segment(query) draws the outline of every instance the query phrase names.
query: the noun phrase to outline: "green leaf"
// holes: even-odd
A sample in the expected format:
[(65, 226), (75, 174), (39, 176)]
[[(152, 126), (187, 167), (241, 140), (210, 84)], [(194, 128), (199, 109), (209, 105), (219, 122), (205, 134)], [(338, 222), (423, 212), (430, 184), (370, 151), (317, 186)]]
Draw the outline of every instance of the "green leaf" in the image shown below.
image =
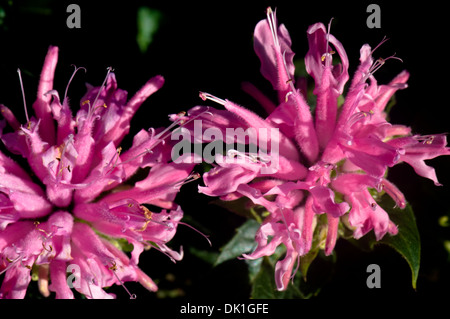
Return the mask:
[(408, 203), (405, 209), (394, 208), (395, 202), (388, 196), (383, 196), (381, 203), (379, 203), (388, 213), (390, 218), (397, 226), (399, 231), (397, 235), (391, 236), (388, 234), (383, 237), (378, 243), (386, 244), (393, 248), (404, 257), (410, 267), (412, 275), (412, 286), (415, 290), (420, 266), (421, 244), (420, 237), (413, 211), (410, 205)]
[(113, 244), (121, 250), (125, 252), (132, 252), (134, 248), (133, 244), (129, 243), (125, 238), (119, 238), (118, 240), (117, 238)]
[(395, 106), (397, 102), (396, 100), (395, 93), (390, 99), (387, 105), (384, 110), (387, 115), (387, 119), (385, 119), (389, 121), (389, 116), (390, 112), (393, 107), (394, 106)]
[(237, 229), (235, 235), (226, 245), (221, 248), (221, 251), (214, 265), (214, 267), (228, 260), (233, 259), (245, 253), (251, 252), (255, 248), (256, 244), (255, 239), (255, 235), (260, 225), (256, 220), (250, 219)]
[(318, 246), (317, 246), (312, 249), (305, 255), (300, 258), (300, 264), (299, 269), (302, 275), (304, 280), (306, 281), (307, 277), (307, 273), (310, 266), (317, 256), (320, 250)]
[(249, 280), (251, 284), (255, 279), (258, 274), (259, 274), (262, 264), (263, 258), (260, 258), (252, 260), (248, 259), (245, 259), (245, 263), (246, 263), (248, 267), (248, 270)]
[(393, 236), (387, 234), (379, 241), (377, 241), (372, 231), (358, 240), (350, 239), (349, 241), (364, 250), (373, 250), (374, 246), (380, 244), (384, 244), (389, 246), (398, 252), (406, 261), (411, 269), (412, 279), (412, 286), (415, 290), (420, 266), (421, 244), (420, 237), (412, 208), (408, 203), (404, 209), (402, 209), (395, 207), (395, 203), (389, 196), (384, 195), (378, 203), (389, 215), (390, 219), (397, 225), (399, 231), (397, 235)]
[(153, 40), (153, 36), (157, 31), (159, 27), (162, 15), (160, 11), (143, 6), (138, 8), (137, 15), (137, 35), (136, 40), (138, 44), (139, 48), (142, 53), (145, 53)]
[(216, 261), (218, 257), (219, 253), (215, 251), (209, 251), (200, 249), (193, 247), (189, 247), (189, 252), (193, 255), (202, 260), (210, 264), (214, 264)]

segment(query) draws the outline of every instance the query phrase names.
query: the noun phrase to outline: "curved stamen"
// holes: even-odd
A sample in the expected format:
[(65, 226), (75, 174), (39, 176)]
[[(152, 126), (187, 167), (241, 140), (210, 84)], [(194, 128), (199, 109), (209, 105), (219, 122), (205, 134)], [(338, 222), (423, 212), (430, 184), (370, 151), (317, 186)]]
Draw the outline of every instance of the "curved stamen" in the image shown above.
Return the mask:
[(186, 223), (182, 222), (178, 221), (180, 222), (177, 222), (177, 224), (186, 226), (195, 231), (205, 238), (208, 242), (210, 246), (211, 248), (212, 246), (212, 244), (210, 240), (209, 241), (209, 236), (206, 235), (197, 229), (190, 225)]
[[(49, 252), (49, 253), (53, 251), (53, 249), (52, 245), (49, 245), (49, 248), (46, 247), (44, 242), (43, 240), (42, 245), (43, 249), (48, 252)], [(42, 254), (45, 252), (40, 253)]]
[(95, 105), (99, 97), (103, 90), (110, 73), (114, 70), (113, 69), (112, 67), (108, 67), (107, 69), (107, 73), (105, 78), (102, 84), (92, 105), (92, 107), (95, 107)]
[(123, 287), (130, 297), (130, 299), (135, 299), (138, 297), (134, 294), (131, 294), (129, 290), (128, 290), (123, 282), (118, 276), (116, 272), (117, 268), (116, 262), (114, 260), (112, 261), (111, 262), (112, 266), (108, 268), (113, 271), (113, 273), (116, 278), (119, 282), (122, 287)]
[[(69, 134), (69, 135), (66, 142), (64, 142), (62, 146), (63, 146), (61, 151), (59, 157), (55, 158), (59, 161), (59, 169), (57, 173), (57, 176), (62, 177), (62, 176), (64, 169), (68, 169), (69, 172), (71, 172), (71, 170), (70, 165), (66, 166), (64, 164), (65, 153), (68, 145), (69, 143), (73, 143), (74, 139), (74, 138), (73, 134)], [(61, 146), (57, 149), (59, 150), (61, 147)]]
[(6, 268), (1, 271), (0, 270), (0, 275), (1, 275), (16, 264), (20, 259), (21, 261), (22, 256), (20, 254), (19, 256), (12, 260), (7, 257), (5, 257), (6, 260), (9, 264)]
[(400, 58), (395, 56), (396, 54), (395, 52), (393, 55), (383, 59), (384, 58), (380, 58), (375, 61), (369, 69), (368, 73), (367, 74), (364, 78), (363, 80), (365, 81), (384, 65), (386, 61), (390, 60), (391, 59), (395, 59), (401, 61), (403, 64), (403, 60)]
[(194, 181), (200, 178), (201, 178), (201, 176), (200, 174), (196, 172), (193, 172), (189, 174), (188, 177), (181, 181), (175, 184), (175, 186), (180, 187), (184, 185)]
[[(43, 229), (39, 227), (40, 222), (39, 221), (35, 221), (34, 224), (37, 230), (44, 234), (43, 236), (42, 234), (42, 246), (44, 250), (39, 254), (41, 255), (45, 253), (45, 251), (49, 253), (53, 252), (53, 246), (49, 244), (48, 247), (46, 245), (47, 241), (52, 238), (55, 234), (56, 231), (53, 231), (49, 233)], [(60, 228), (59, 226), (55, 226), (56, 228)]]
[(420, 142), (422, 142), (424, 144), (431, 145), (433, 142), (436, 136), (434, 135), (426, 135), (422, 136), (414, 136), (413, 138)]
[(325, 66), (329, 67), (330, 66), (332, 61), (331, 56), (336, 52), (334, 51), (329, 51), (329, 39), (331, 27), (332, 22), (334, 18), (332, 17), (329, 22), (326, 37), (326, 47), (325, 52), (322, 56), (322, 59), (321, 57), (322, 62), (325, 61)]
[(199, 92), (199, 94), (200, 98), (204, 101), (208, 100), (207, 99), (215, 102), (219, 104), (224, 105), (227, 103), (226, 100), (221, 99), (211, 94), (204, 92)]
[(384, 43), (389, 40), (385, 35), (382, 40), (371, 52), (372, 55), (378, 47), (379, 48), (383, 43)]
[(249, 153), (241, 152), (237, 150), (233, 149), (231, 149), (227, 151), (227, 156), (233, 158), (241, 158), (246, 159), (253, 163), (258, 164), (266, 164), (270, 162), (270, 158), (264, 158), (258, 155), (253, 153)]
[(365, 112), (363, 111), (355, 113), (347, 120), (347, 125), (349, 128), (359, 121), (364, 119), (368, 116), (371, 118), (374, 113), (373, 109), (368, 112)]
[(63, 103), (65, 102), (67, 97), (68, 89), (74, 77), (78, 70), (82, 69), (86, 72), (85, 73), (88, 71), (83, 67), (79, 67), (78, 69), (75, 65), (72, 65), (76, 68), (75, 69), (67, 84), (64, 96)]
[(27, 121), (27, 125), (30, 121), (29, 122), (29, 117), (28, 115), (26, 102), (24, 89), (22, 80), (21, 73), (20, 69), (18, 67), (17, 71), (19, 78), (20, 84), (23, 100), (24, 107), (26, 119)]
[(282, 56), (283, 60), (283, 64), (286, 74), (288, 78), (287, 83), (289, 83), (290, 87), (291, 87), (291, 91), (289, 91), (286, 95), (286, 103), (288, 99), (288, 94), (294, 92), (296, 90), (294, 85), (294, 81), (293, 79), (289, 77), (289, 73), (286, 61), (285, 54), (286, 56), (286, 51), (284, 51)]
[(292, 93), (293, 95), (293, 91), (289, 91), (289, 93), (288, 91), (285, 97), (285, 102), (288, 102), (289, 97)]
[(275, 46), (279, 48), (280, 46), (277, 33), (277, 29), (276, 18), (274, 13), (271, 8), (272, 7), (268, 7), (266, 13), (267, 15), (267, 19), (272, 35)]
[[(107, 175), (111, 173), (118, 165), (118, 163), (122, 149), (123, 148), (119, 146), (116, 150), (116, 151), (110, 161), (106, 164), (104, 168), (107, 169), (105, 175)], [(112, 166), (109, 168), (107, 167)]]

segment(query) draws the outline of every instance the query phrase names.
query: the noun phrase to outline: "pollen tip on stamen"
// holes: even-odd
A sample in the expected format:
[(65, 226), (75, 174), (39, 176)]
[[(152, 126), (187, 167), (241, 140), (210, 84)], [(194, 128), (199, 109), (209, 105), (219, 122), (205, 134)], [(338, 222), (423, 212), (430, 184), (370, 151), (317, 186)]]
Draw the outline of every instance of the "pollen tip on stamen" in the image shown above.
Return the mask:
[(272, 34), (272, 37), (275, 47), (280, 48), (280, 45), (278, 37), (277, 24), (275, 13), (269, 6), (266, 11), (268, 25)]
[(204, 101), (208, 100), (207, 99), (222, 105), (224, 105), (228, 102), (227, 101), (217, 97), (211, 94), (204, 92), (200, 92), (199, 94), (200, 98)]
[(111, 262), (112, 266), (109, 267), (109, 269), (114, 271), (117, 270), (117, 266), (115, 261), (113, 259)]
[(202, 178), (201, 177), (200, 173), (196, 172), (192, 172), (194, 173), (189, 174), (185, 179), (175, 184), (175, 186), (180, 187), (184, 185), (194, 181), (200, 178)]
[(140, 205), (140, 208), (144, 211), (144, 215), (147, 220), (151, 220), (152, 218), (153, 212), (150, 211), (146, 206), (142, 205)]
[(385, 64), (385, 62), (389, 60), (390, 59), (394, 59), (398, 60), (403, 63), (403, 60), (400, 58), (395, 56), (396, 54), (395, 52), (394, 54), (386, 58), (381, 58), (381, 57), (376, 60), (369, 69), (369, 70), (366, 76), (363, 78), (365, 82), (370, 76), (374, 76), (372, 75)]
[[(92, 105), (92, 107), (95, 107), (95, 105), (102, 92), (104, 87), (111, 72), (115, 71), (114, 70), (112, 67), (108, 67), (107, 69), (107, 73), (103, 82), (99, 89), (99, 90), (96, 96)], [(90, 107), (89, 113), (96, 111), (94, 110), (96, 109), (92, 110), (91, 109)], [(89, 106), (91, 106), (90, 104)]]
[(294, 93), (291, 91), (290, 91), (286, 94), (285, 98), (285, 102), (288, 102), (289, 96)]
[(110, 271), (111, 269), (113, 273), (116, 278), (121, 286), (122, 286), (130, 297), (130, 299), (136, 299), (136, 295), (135, 294), (131, 294), (129, 290), (128, 290), (123, 282), (119, 277), (116, 272), (117, 268), (115, 261), (112, 261), (112, 267), (109, 267)]
[(48, 252), (52, 252), (53, 250), (53, 249), (52, 245), (49, 245), (49, 248), (46, 247), (44, 242), (42, 242), (42, 246), (44, 250)]

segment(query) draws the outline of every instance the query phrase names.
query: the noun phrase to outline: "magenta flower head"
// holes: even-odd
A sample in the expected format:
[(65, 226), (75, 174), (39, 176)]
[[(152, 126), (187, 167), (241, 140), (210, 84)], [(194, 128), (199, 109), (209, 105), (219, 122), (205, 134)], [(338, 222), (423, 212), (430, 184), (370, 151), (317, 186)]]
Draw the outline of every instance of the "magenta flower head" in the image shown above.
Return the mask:
[[(117, 87), (115, 74), (109, 68), (105, 80), (100, 87), (89, 86), (75, 118), (72, 113), (66, 91), (63, 100), (53, 88), (54, 73), (58, 57), (58, 47), (50, 47), (46, 56), (38, 88), (37, 99), (33, 104), (35, 116), (29, 118), (24, 98), (26, 123), (21, 125), (8, 107), (1, 105), (0, 137), (8, 153), (0, 152), (0, 273), (3, 277), (0, 293), (0, 298), (23, 298), (32, 277), (37, 279), (40, 291), (45, 297), (54, 291), (57, 298), (75, 298), (72, 288), (89, 298), (113, 298), (102, 288), (128, 281), (137, 281), (151, 291), (157, 291), (157, 286), (138, 266), (139, 256), (144, 249), (154, 248), (164, 253), (174, 261), (182, 259), (183, 253), (171, 249), (166, 245), (174, 236), (183, 214), (181, 208), (173, 201), (182, 184), (196, 177), (191, 173), (193, 164), (176, 165), (170, 162), (170, 145), (164, 141), (175, 124), (166, 129), (142, 130), (135, 135), (131, 148), (123, 153), (120, 143), (129, 131), (131, 119), (143, 102), (163, 85), (164, 80), (160, 75), (152, 78), (128, 101), (127, 92)], [(131, 256), (120, 249), (124, 244), (132, 244)], [(139, 171), (142, 175), (132, 183), (129, 178)], [(151, 211), (149, 207), (159, 207), (161, 211)]]
[[(243, 256), (250, 260), (274, 254), (277, 247), (283, 244), (286, 249), (285, 257), (277, 262), (275, 269), (275, 279), (278, 290), (285, 290), (301, 258), (312, 249), (314, 232), (318, 228), (323, 235), (315, 245), (320, 246), (328, 256), (335, 247), (340, 223), (350, 230), (356, 240), (372, 230), (379, 241), (385, 234), (396, 235), (398, 230), (386, 211), (376, 203), (376, 196), (386, 192), (400, 208), (404, 208), (407, 202), (400, 190), (386, 178), (387, 169), (402, 162), (411, 165), (415, 172), (439, 185), (434, 169), (426, 164), (425, 160), (450, 154), (444, 134), (423, 136), (411, 134), (410, 127), (387, 122), (385, 109), (390, 99), (396, 91), (407, 87), (409, 72), (403, 71), (387, 84), (379, 85), (373, 74), (388, 60), (396, 57), (374, 60), (374, 50), (367, 44), (360, 49), (360, 63), (344, 96), (344, 88), (349, 78), (349, 61), (343, 46), (330, 32), (330, 27), (318, 22), (307, 29), (309, 48), (305, 58), (306, 70), (315, 82), (316, 107), (313, 112), (307, 103), (305, 81), (294, 82), (294, 67), (290, 36), (284, 25), (278, 25), (275, 13), (269, 7), (266, 18), (258, 23), (254, 32), (254, 49), (261, 62), (261, 72), (278, 93), (278, 101), (274, 103), (253, 86), (248, 84), (243, 88), (262, 104), (269, 116), (264, 118), (232, 102), (201, 92), (201, 97), (221, 104), (226, 110), (209, 109), (200, 116), (204, 143), (213, 137), (210, 130), (215, 127), (216, 135), (225, 136), (227, 145), (246, 144), (246, 148), (228, 150), (221, 154), (216, 153), (213, 168), (203, 175), (204, 186), (198, 187), (201, 193), (231, 201), (246, 196), (253, 204), (263, 206), (268, 213), (256, 234), (257, 248), (252, 252)], [(188, 112), (192, 115), (204, 112), (204, 107), (198, 106)], [(275, 170), (263, 172), (262, 168), (273, 167), (273, 162), (277, 163)], [(230, 129), (235, 133), (239, 127), (245, 134), (229, 134)], [(333, 62), (335, 55), (339, 56), (339, 63)]]

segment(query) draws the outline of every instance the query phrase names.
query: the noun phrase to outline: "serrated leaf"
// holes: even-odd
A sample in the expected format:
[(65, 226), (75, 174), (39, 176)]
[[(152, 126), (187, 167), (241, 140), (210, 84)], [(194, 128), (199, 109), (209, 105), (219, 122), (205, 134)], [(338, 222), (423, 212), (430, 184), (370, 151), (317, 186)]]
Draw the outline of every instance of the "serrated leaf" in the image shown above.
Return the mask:
[(379, 241), (377, 241), (372, 231), (358, 240), (352, 239), (348, 240), (364, 251), (373, 250), (374, 246), (380, 244), (384, 244), (389, 246), (398, 252), (406, 261), (411, 269), (412, 279), (412, 286), (415, 290), (420, 266), (421, 247), (420, 238), (413, 211), (410, 205), (408, 203), (404, 209), (396, 208), (394, 202), (389, 196), (384, 195), (378, 203), (389, 215), (390, 219), (398, 226), (398, 234), (394, 236), (387, 234)]
[(233, 259), (245, 253), (251, 252), (255, 248), (256, 244), (255, 239), (255, 235), (260, 225), (257, 221), (252, 219), (248, 220), (236, 230), (236, 234), (226, 245), (221, 248), (221, 251), (214, 265), (214, 267), (228, 260)]
[(385, 235), (378, 243), (386, 244), (393, 248), (404, 257), (410, 267), (412, 275), (412, 286), (415, 290), (420, 266), (421, 244), (420, 237), (416, 222), (412, 208), (408, 203), (405, 209), (394, 208), (395, 203), (387, 196), (383, 196), (382, 200), (380, 204), (386, 212), (388, 212), (390, 219), (397, 225), (399, 232), (396, 236)]

